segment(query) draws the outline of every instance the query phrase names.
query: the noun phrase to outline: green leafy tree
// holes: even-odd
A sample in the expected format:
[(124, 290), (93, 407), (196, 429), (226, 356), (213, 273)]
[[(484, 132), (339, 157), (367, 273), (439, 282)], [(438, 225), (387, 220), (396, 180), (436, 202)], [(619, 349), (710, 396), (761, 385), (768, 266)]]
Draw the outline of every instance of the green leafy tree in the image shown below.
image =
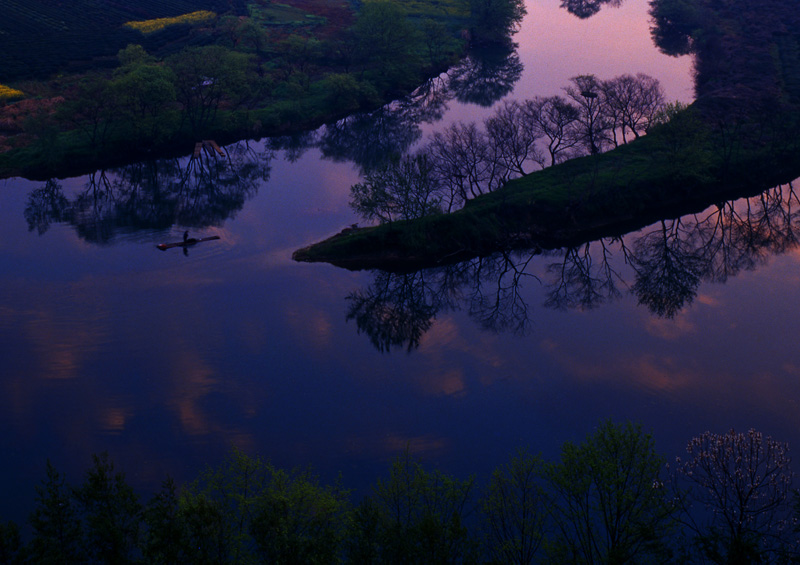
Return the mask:
[(46, 479), (37, 488), (37, 505), (29, 518), (33, 533), (29, 548), (31, 559), (37, 563), (46, 564), (61, 564), (65, 565), (84, 561), (83, 536), (80, 513), (71, 489), (66, 483), (63, 475), (58, 472), (48, 459)]
[(180, 509), (186, 521), (187, 527), (189, 557), (192, 562), (204, 563), (221, 562), (239, 562), (253, 558), (254, 545), (248, 531), (252, 516), (252, 507), (255, 499), (264, 489), (268, 481), (268, 468), (262, 460), (250, 457), (235, 449), (224, 463), (215, 468), (209, 468), (184, 490), (180, 498)]
[(474, 481), (470, 479), (462, 481), (438, 472), (428, 472), (406, 452), (394, 461), (388, 481), (378, 481), (371, 496), (365, 499), (354, 514), (353, 529), (349, 537), (350, 561), (400, 564), (426, 564), (467, 563), (475, 560), (476, 548), (465, 524)]
[(559, 461), (547, 470), (549, 487), (553, 496), (552, 517), (556, 533), (548, 550), (549, 563), (615, 564), (635, 562), (664, 557), (668, 554), (665, 541), (671, 525), (671, 510), (666, 501), (661, 476), (665, 461), (656, 453), (652, 437), (642, 432), (641, 427), (633, 424), (615, 424), (607, 420), (583, 444), (564, 443)]
[(12, 521), (4, 522), (0, 522), (0, 563), (12, 565), (25, 563), (24, 548), (20, 534), (18, 525)]
[(123, 67), (110, 84), (110, 92), (124, 117), (132, 140), (139, 143), (143, 142), (158, 143), (164, 140), (174, 130), (174, 125), (170, 119), (170, 112), (176, 100), (176, 93), (174, 85), (174, 76), (171, 70), (162, 65), (141, 63)]
[(172, 479), (168, 478), (163, 484), (161, 490), (150, 501), (144, 511), (144, 521), (147, 527), (147, 531), (144, 537), (143, 550), (144, 557), (147, 563), (163, 565), (184, 563), (189, 561), (186, 551), (186, 525), (185, 518), (180, 511), (179, 498), (176, 485)]
[(545, 538), (545, 526), (548, 504), (546, 493), (542, 484), (544, 467), (542, 459), (521, 449), (508, 463), (497, 468), (492, 475), (486, 491), (481, 501), (481, 506), (488, 553), (493, 563), (519, 565), (532, 563)]
[(269, 466), (270, 476), (265, 489), (254, 499), (250, 532), (255, 541), (258, 555), (263, 562), (303, 565), (308, 564), (337, 563), (343, 536), (343, 528), (347, 507), (347, 493), (336, 487), (325, 487), (320, 485), (317, 478), (307, 471), (288, 472)]
[(338, 554), (342, 526), (347, 505), (346, 494), (339, 489), (320, 486), (316, 478), (306, 471), (290, 472), (279, 470), (258, 458), (252, 458), (235, 450), (224, 464), (206, 471), (180, 495), (180, 512), (185, 522), (187, 535), (186, 553), (191, 563), (253, 562), (257, 560), (268, 563), (334, 563)]
[(357, 57), (369, 65), (373, 65), (390, 77), (401, 77), (417, 66), (417, 48), (420, 44), (420, 33), (408, 20), (405, 13), (398, 3), (381, 0), (371, 0), (364, 3), (353, 29), (354, 38), (357, 46)]
[(73, 492), (84, 517), (87, 546), (90, 557), (96, 561), (111, 564), (119, 564), (132, 563), (135, 559), (139, 540), (142, 512), (142, 507), (132, 487), (126, 483), (124, 473), (116, 471), (107, 453), (93, 456), (93, 466), (86, 474), (86, 479), (83, 485)]
[(169, 58), (167, 63), (173, 74), (177, 101), (181, 104), (183, 115), (188, 121), (195, 135), (199, 135), (212, 126), (222, 103), (227, 101), (231, 105), (235, 106), (246, 97), (248, 86), (247, 74), (250, 63), (249, 56), (235, 52), (221, 46), (205, 46), (188, 48)]
[(97, 150), (104, 148), (109, 141), (118, 123), (119, 110), (117, 97), (110, 90), (108, 81), (104, 78), (97, 76), (88, 78), (80, 83), (75, 96), (68, 99), (59, 109), (59, 116), (66, 120), (83, 133), (90, 145)]

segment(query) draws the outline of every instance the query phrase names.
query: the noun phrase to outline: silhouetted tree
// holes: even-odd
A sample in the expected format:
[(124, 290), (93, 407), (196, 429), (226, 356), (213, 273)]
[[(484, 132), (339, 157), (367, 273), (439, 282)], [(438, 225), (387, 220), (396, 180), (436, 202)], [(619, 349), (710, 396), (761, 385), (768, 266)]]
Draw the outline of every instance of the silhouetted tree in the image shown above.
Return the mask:
[(507, 463), (498, 467), (493, 471), (489, 483), (481, 500), (482, 520), (485, 530), (487, 550), (492, 563), (527, 565), (533, 562), (546, 538), (546, 523), (549, 507), (549, 498), (543, 485), (545, 464), (540, 457), (530, 455), (526, 450), (521, 450)]
[(351, 186), (351, 199), (350, 204), (354, 211), (367, 220), (378, 220), (382, 223), (419, 218), (441, 212), (441, 199), (438, 179), (434, 175), (434, 166), (426, 154), (421, 152), (414, 155), (408, 155), (366, 173), (364, 181)]
[[(553, 166), (565, 158), (568, 158), (579, 144), (581, 139), (578, 129), (579, 109), (561, 96), (537, 97), (522, 103), (522, 111), (525, 123), (528, 127), (537, 132), (547, 144), (547, 150), (549, 157), (549, 165)], [(542, 159), (541, 165), (545, 167), (546, 161)]]
[(637, 138), (648, 131), (656, 116), (664, 104), (664, 96), (663, 91), (658, 80), (639, 72), (636, 76), (625, 74), (599, 84), (603, 94), (604, 111), (611, 121), (611, 129), (614, 145), (618, 145), (616, 134), (617, 128), (621, 131), (623, 143), (627, 143), (627, 134), (628, 129)]
[(601, 84), (594, 75), (579, 75), (570, 79), (570, 85), (563, 88), (566, 94), (578, 107), (578, 122), (581, 126), (579, 132), (586, 150), (590, 154), (601, 153), (611, 127), (611, 123), (603, 111), (603, 94)]
[(652, 436), (643, 432), (640, 426), (632, 424), (615, 424), (607, 420), (581, 444), (565, 443), (562, 448), (560, 461), (548, 470), (549, 485), (553, 496), (552, 516), (556, 527), (555, 539), (548, 555), (549, 563), (601, 563), (618, 564), (663, 559), (669, 555), (665, 542), (671, 521), (671, 511), (666, 499), (661, 476), (665, 461), (656, 453)]
[(751, 429), (744, 434), (731, 430), (724, 434), (706, 432), (694, 438), (687, 444), (687, 458), (676, 458), (674, 479), (676, 483), (676, 502), (682, 513), (683, 520), (695, 537), (695, 542), (706, 559), (719, 564), (745, 564), (777, 561), (782, 554), (785, 558), (792, 549), (789, 542), (792, 487), (792, 475), (787, 445)]

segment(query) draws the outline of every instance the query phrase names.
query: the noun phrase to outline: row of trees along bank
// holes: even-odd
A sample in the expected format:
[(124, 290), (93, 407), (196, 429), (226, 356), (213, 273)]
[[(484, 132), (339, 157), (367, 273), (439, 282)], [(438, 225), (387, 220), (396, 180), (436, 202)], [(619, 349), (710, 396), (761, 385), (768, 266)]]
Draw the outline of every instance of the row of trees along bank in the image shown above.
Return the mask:
[(29, 520), (33, 537), (24, 545), (15, 522), (0, 524), (0, 558), (5, 563), (401, 563), (405, 564), (464, 563), (795, 563), (800, 546), (798, 493), (793, 488), (787, 446), (755, 431), (700, 434), (688, 443), (686, 455), (669, 464), (654, 448), (653, 438), (637, 425), (605, 421), (581, 443), (564, 443), (559, 460), (550, 463), (521, 449), (483, 481), (459, 478), (427, 469), (407, 451), (394, 460), (386, 477), (378, 479), (367, 496), (354, 506), (342, 485), (324, 485), (308, 470), (286, 471), (235, 450), (222, 465), (206, 470), (192, 483), (179, 487), (170, 480), (144, 505), (106, 455), (96, 456), (81, 485), (73, 486), (48, 462), (46, 477), (37, 489), (37, 504)]

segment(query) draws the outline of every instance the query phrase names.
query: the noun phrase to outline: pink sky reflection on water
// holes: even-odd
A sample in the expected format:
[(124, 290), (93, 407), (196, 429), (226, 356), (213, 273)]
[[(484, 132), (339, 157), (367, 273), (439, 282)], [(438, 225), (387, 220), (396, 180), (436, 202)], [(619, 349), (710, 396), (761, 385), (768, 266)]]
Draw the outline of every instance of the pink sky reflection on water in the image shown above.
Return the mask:
[[(521, 29), (513, 38), (518, 47), (517, 52), (524, 67), (523, 75), (507, 98), (520, 100), (562, 94), (571, 77), (583, 74), (592, 74), (603, 80), (624, 74), (644, 73), (658, 79), (664, 89), (666, 100), (688, 103), (694, 99), (692, 69), (693, 61), (690, 56), (672, 57), (661, 53), (653, 43), (650, 33), (650, 19), (647, 0), (625, 0), (620, 8), (604, 8), (591, 18), (581, 20), (560, 7), (560, 0), (527, 0), (527, 13)], [(447, 120), (478, 121), (493, 113), (493, 108), (482, 108), (472, 104), (459, 104), (452, 101)], [(428, 132), (440, 129), (440, 124), (423, 128)]]
[(521, 31), (514, 38), (519, 45), (518, 52), (527, 70), (514, 92), (517, 97), (528, 91), (546, 95), (559, 93), (570, 77), (582, 74), (593, 74), (603, 80), (626, 73), (634, 74), (641, 72), (657, 78), (665, 89), (667, 99), (689, 102), (693, 99), (692, 68), (691, 57), (670, 57), (659, 52), (653, 43), (650, 34), (650, 20), (647, 0), (628, 0), (619, 8), (606, 7), (593, 17), (581, 20), (559, 7), (560, 0), (532, 0), (527, 3), (528, 12)]

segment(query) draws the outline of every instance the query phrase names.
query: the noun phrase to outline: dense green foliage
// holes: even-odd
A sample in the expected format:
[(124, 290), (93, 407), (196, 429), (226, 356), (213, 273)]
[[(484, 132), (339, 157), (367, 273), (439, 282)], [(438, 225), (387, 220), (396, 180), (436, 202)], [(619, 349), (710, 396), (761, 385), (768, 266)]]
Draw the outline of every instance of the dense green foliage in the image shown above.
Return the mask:
[[(512, 564), (549, 563), (716, 563), (787, 562), (798, 557), (797, 534), (788, 527), (799, 511), (792, 505), (791, 477), (786, 446), (756, 432), (700, 435), (688, 442), (688, 458), (669, 470), (649, 435), (636, 425), (604, 422), (580, 444), (565, 443), (558, 461), (546, 462), (522, 449), (498, 467), (487, 480), (462, 479), (425, 467), (407, 451), (393, 460), (386, 478), (380, 478), (356, 506), (340, 485), (324, 486), (309, 470), (284, 470), (235, 450), (221, 465), (204, 470), (193, 482), (179, 487), (170, 478), (144, 505), (106, 454), (96, 456), (82, 483), (73, 487), (49, 463), (29, 522), (33, 533), (24, 541), (15, 522), (0, 523), (0, 559), (5, 563), (285, 563), (289, 564), (376, 563), (407, 564), (483, 563)], [(725, 528), (730, 523), (742, 524), (742, 530)]]
[[(467, 40), (460, 34), (476, 18), (486, 18), (515, 0), (498, 0), (479, 14), (471, 13), (468, 0), (397, 2), (376, 0), (358, 4), (358, 10), (343, 2), (277, 4), (260, 0), (246, 3), (195, 5), (191, 8), (218, 8), (218, 18), (195, 25), (173, 25), (146, 35), (119, 26), (121, 21), (172, 14), (184, 5), (167, 3), (161, 11), (148, 11), (148, 2), (135, 14), (102, 4), (82, 15), (105, 33), (123, 34), (97, 46), (98, 52), (64, 50), (51, 66), (26, 62), (25, 69), (35, 69), (43, 76), (80, 67), (81, 57), (93, 62), (90, 73), (62, 75), (47, 82), (14, 83), (27, 99), (0, 107), (0, 174), (44, 177), (126, 162), (154, 153), (185, 153), (197, 140), (212, 137), (221, 142), (311, 129), (360, 109), (376, 107), (418, 86), (427, 77), (436, 75), (463, 55)], [(28, 25), (36, 27), (41, 19), (57, 17), (38, 12), (22, 11)], [(492, 35), (493, 41), (504, 41), (515, 28), (507, 21), (505, 32)], [(35, 49), (30, 56), (51, 61)], [(91, 37), (81, 27), (81, 37)]]

